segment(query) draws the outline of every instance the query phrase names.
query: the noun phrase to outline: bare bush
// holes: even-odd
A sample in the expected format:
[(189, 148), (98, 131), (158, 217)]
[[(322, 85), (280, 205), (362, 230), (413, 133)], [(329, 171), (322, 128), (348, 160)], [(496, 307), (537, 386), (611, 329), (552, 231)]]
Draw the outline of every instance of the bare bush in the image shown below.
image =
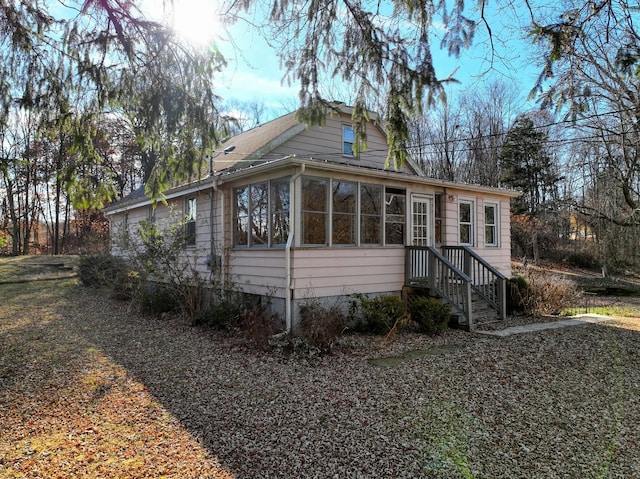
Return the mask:
[(559, 314), (562, 310), (576, 305), (581, 297), (581, 293), (573, 282), (569, 280), (547, 272), (529, 271), (526, 276), (528, 285), (527, 290), (528, 296), (524, 301), (527, 313), (537, 316)]

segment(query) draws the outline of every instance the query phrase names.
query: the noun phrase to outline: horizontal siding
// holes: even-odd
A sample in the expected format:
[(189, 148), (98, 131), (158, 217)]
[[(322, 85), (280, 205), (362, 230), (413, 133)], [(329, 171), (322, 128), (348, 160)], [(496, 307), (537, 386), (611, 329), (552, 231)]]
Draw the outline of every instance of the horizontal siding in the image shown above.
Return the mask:
[(253, 248), (245, 250), (234, 250), (229, 253), (230, 266), (229, 271), (232, 284), (247, 293), (267, 295), (272, 295), (276, 297), (284, 297), (286, 293), (286, 251), (282, 249), (261, 249)]
[(367, 149), (362, 151), (359, 158), (352, 158), (342, 155), (342, 123), (351, 124), (351, 119), (347, 116), (328, 118), (325, 125), (321, 126), (314, 125), (295, 136), (275, 149), (269, 156), (282, 157), (289, 155), (294, 155), (355, 165), (382, 169), (386, 160), (388, 149), (385, 137), (375, 125), (371, 124), (367, 129)]
[(364, 293), (374, 293), (400, 290), (404, 283), (404, 248), (386, 248), (322, 249), (298, 249), (293, 252), (294, 266), (292, 273), (297, 298), (307, 295), (314, 297), (334, 296), (359, 292)]

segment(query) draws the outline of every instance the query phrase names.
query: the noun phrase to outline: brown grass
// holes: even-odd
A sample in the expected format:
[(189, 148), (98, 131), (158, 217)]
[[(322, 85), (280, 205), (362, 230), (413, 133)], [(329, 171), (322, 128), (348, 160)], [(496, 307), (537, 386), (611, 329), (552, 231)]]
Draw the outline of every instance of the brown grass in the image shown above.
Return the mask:
[(83, 291), (68, 280), (64, 282), (39, 282), (0, 286), (0, 296), (4, 299), (0, 308), (0, 459), (0, 478), (132, 477), (231, 477), (159, 402), (155, 400), (146, 387), (87, 339), (77, 318), (79, 314), (100, 314), (100, 305), (87, 301)]

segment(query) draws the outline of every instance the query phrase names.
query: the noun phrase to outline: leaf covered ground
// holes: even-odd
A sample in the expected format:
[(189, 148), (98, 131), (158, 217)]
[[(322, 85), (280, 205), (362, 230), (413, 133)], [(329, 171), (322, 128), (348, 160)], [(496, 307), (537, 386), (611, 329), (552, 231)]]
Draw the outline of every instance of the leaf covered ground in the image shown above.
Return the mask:
[[(136, 315), (130, 305), (78, 286), (71, 280), (0, 285), (0, 478), (111, 477), (234, 478), (289, 477), (578, 478), (635, 478), (640, 465), (640, 318), (628, 317), (597, 325), (587, 325), (498, 338), (452, 330), (437, 338), (402, 333), (386, 344), (370, 338), (355, 337), (344, 340), (345, 348), (325, 357), (299, 357), (250, 350), (243, 341), (189, 326), (175, 319), (155, 319)], [(388, 356), (405, 358), (383, 367), (367, 359)], [(435, 345), (437, 354), (412, 354), (418, 351), (429, 351)]]

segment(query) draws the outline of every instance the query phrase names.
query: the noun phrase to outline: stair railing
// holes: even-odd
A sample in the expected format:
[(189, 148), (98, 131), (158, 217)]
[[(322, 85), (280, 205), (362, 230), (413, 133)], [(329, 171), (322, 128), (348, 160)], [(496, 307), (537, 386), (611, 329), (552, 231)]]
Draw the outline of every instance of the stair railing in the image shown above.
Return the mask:
[(406, 272), (406, 284), (410, 286), (419, 286), (429, 288), (431, 292), (440, 297), (451, 307), (454, 312), (461, 316), (460, 323), (470, 330), (474, 328), (471, 306), (471, 278), (448, 260), (437, 250), (432, 247), (414, 246), (407, 246), (405, 262)]
[(506, 317), (506, 277), (469, 247), (465, 246), (442, 246), (443, 255), (447, 258), (448, 261), (462, 271), (471, 278), (471, 289), (482, 297), (489, 306), (497, 311), (499, 319), (504, 320)]

